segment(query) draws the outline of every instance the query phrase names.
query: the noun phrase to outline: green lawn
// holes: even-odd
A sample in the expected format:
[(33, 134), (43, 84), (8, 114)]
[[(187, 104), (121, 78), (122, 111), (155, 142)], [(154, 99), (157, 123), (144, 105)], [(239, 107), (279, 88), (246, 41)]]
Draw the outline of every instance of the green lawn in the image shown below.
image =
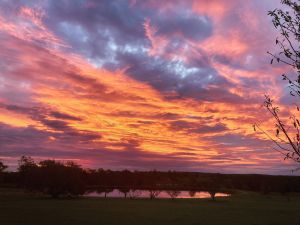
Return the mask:
[(293, 196), (290, 202), (283, 196), (276, 195), (264, 196), (250, 193), (238, 194), (231, 197), (219, 199), (215, 202), (205, 199), (198, 200), (194, 199), (190, 200), (177, 199), (173, 201), (165, 199), (150, 200), (146, 199), (133, 200), (127, 199), (116, 199), (86, 198), (67, 200), (68, 199), (54, 200), (39, 196), (34, 196), (15, 191), (0, 189), (0, 224), (3, 225), (138, 225), (167, 225), (171, 224), (190, 225), (263, 225), (300, 225), (300, 196)]

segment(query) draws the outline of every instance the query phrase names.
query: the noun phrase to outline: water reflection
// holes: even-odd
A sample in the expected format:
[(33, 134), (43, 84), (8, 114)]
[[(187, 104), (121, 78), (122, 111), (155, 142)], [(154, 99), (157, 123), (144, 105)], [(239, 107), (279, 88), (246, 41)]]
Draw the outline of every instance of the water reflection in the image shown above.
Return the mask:
[[(211, 195), (207, 192), (194, 192), (194, 193), (187, 191), (180, 191), (176, 197), (176, 198), (187, 199), (207, 198), (211, 198)], [(150, 198), (150, 194), (148, 190), (134, 190), (136, 191), (131, 191), (127, 193), (127, 198)], [(115, 198), (122, 198), (124, 197), (124, 193), (120, 192), (118, 189), (114, 189), (113, 191), (106, 194), (106, 197)], [(165, 199), (169, 199), (171, 198), (170, 194), (166, 191), (160, 191), (156, 198)], [(105, 197), (105, 194), (94, 191), (95, 192), (90, 192), (85, 194), (84, 196), (89, 197)], [(229, 196), (229, 194), (223, 193), (216, 193), (215, 197), (225, 197)]]

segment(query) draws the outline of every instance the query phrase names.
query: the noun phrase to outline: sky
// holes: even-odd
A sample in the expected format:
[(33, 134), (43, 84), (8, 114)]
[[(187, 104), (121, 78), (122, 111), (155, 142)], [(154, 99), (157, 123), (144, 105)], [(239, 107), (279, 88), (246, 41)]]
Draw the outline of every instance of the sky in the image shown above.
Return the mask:
[(275, 51), (275, 39), (277, 34), (266, 12), (280, 6), (279, 0), (129, 0), (64, 0), (60, 1), (40, 0), (0, 0), (0, 158), (12, 168), (16, 168), (18, 159), (23, 155), (31, 156), (37, 160), (49, 159), (72, 160), (85, 167), (94, 168), (142, 170), (166, 170), (238, 173), (290, 174), (295, 165), (283, 160), (282, 156), (273, 150), (270, 142), (265, 136), (253, 131), (252, 125), (257, 122), (268, 131), (272, 128), (271, 118), (261, 106), (264, 100), (264, 94), (269, 94), (284, 108), (289, 102), (280, 74), (289, 70), (282, 65), (271, 65), (267, 51)]

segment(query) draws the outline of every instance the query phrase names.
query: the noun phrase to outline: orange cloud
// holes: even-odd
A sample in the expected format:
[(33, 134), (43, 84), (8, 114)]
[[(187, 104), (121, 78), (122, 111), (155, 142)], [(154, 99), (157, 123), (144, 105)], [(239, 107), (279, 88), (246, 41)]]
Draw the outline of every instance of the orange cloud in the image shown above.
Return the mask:
[[(11, 20), (0, 16), (0, 29), (3, 35), (0, 44), (2, 52), (0, 58), (9, 58), (11, 65), (5, 73), (5, 82), (9, 82), (16, 91), (22, 91), (28, 95), (28, 99), (20, 104), (20, 108), (8, 107), (17, 103), (9, 101), (7, 96), (0, 96), (0, 122), (13, 128), (28, 129), (32, 132), (39, 132), (49, 146), (61, 145), (73, 148), (72, 153), (94, 150), (99, 152), (104, 149), (109, 152), (118, 153), (132, 151), (148, 154), (154, 162), (160, 155), (173, 157), (178, 156), (183, 160), (191, 160), (195, 163), (207, 163), (213, 166), (263, 165), (268, 162), (267, 153), (257, 153), (252, 148), (260, 150), (268, 148), (269, 144), (263, 136), (254, 134), (251, 126), (259, 117), (269, 129), (267, 116), (262, 116), (262, 110), (256, 101), (250, 101), (263, 95), (263, 90), (254, 90), (241, 82), (242, 78), (256, 79), (260, 84), (269, 79), (268, 87), (278, 99), (282, 93), (277, 92), (275, 79), (271, 79), (271, 72), (259, 70), (253, 71), (230, 67), (214, 60), (214, 55), (223, 55), (239, 59), (248, 54), (250, 46), (237, 29), (233, 29), (224, 36), (219, 26), (212, 36), (200, 41), (187, 41), (187, 49), (180, 49), (176, 54), (180, 58), (188, 62), (188, 54), (201, 54), (191, 48), (195, 46), (208, 53), (209, 61), (217, 72), (233, 85), (226, 88), (228, 93), (246, 100), (238, 104), (233, 101), (223, 101), (222, 92), (217, 92), (220, 101), (216, 102), (183, 98), (171, 98), (172, 93), (164, 94), (155, 89), (151, 85), (133, 79), (123, 69), (110, 71), (93, 67), (83, 56), (65, 51), (68, 46), (42, 23), (44, 12), (24, 7), (19, 10), (19, 16)], [(219, 22), (236, 2), (216, 1), (195, 1), (193, 7), (196, 12), (212, 15), (215, 22)], [(147, 18), (143, 24), (146, 36), (151, 43), (150, 56), (171, 57), (163, 52), (168, 42), (167, 38), (158, 35), (157, 30)], [(219, 86), (207, 85), (207, 91), (211, 88), (215, 90), (223, 88)], [(84, 163), (93, 163), (93, 159), (82, 159)], [(257, 27), (256, 21), (248, 26)], [(71, 159), (81, 160), (78, 156)], [(278, 157), (273, 156), (272, 161)]]

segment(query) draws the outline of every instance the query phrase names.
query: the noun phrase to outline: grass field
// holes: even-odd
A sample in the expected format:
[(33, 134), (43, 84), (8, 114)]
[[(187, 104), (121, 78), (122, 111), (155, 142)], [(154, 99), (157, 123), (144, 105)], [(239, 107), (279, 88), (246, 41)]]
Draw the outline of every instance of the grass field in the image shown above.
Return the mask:
[(41, 196), (34, 196), (17, 191), (0, 189), (0, 224), (3, 225), (138, 225), (201, 225), (300, 225), (300, 196), (292, 196), (291, 201), (287, 201), (286, 197), (278, 195), (272, 195), (266, 196), (250, 193), (241, 193), (230, 197), (219, 199), (215, 202), (207, 199), (178, 199), (174, 200), (166, 199), (158, 199), (154, 200), (144, 199), (135, 200), (125, 199), (104, 199), (98, 198), (62, 199), (55, 200), (46, 198)]

